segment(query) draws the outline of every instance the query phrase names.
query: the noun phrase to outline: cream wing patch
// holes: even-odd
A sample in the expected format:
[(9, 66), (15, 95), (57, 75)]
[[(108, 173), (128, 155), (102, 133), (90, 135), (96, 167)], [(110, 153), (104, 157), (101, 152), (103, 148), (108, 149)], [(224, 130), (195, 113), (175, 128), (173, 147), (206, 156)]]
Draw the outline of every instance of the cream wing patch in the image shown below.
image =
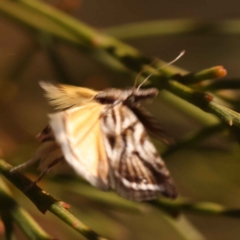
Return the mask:
[(74, 169), (74, 170), (93, 185), (99, 188), (106, 190), (108, 189), (108, 171), (109, 171), (107, 159), (103, 143), (100, 122), (100, 120), (102, 109), (106, 106), (96, 103), (89, 103), (83, 106), (73, 108), (54, 114), (50, 114), (50, 125), (54, 133), (56, 140), (61, 147), (65, 159)]

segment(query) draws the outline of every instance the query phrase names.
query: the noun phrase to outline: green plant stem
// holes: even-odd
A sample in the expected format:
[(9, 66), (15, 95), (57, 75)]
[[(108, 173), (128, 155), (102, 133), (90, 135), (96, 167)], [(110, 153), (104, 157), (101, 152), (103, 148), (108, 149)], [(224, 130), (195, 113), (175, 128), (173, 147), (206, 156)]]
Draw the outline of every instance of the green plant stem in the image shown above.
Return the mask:
[[(198, 107), (204, 111), (211, 113), (230, 124), (236, 124), (238, 127), (240, 118), (239, 114), (212, 101), (211, 96), (205, 93), (196, 91), (174, 80), (169, 80), (173, 75), (185, 73), (187, 72), (173, 66), (164, 67), (159, 73), (155, 73), (153, 68), (149, 66), (152, 60), (141, 55), (141, 53), (137, 50), (111, 37), (101, 34), (93, 29), (84, 24), (79, 22), (72, 18), (54, 9), (49, 6), (37, 1), (25, 0), (20, 0), (16, 2), (24, 8), (29, 9), (29, 11), (38, 13), (55, 23), (66, 31), (68, 31), (79, 39), (79, 44), (89, 49), (103, 51), (107, 53), (127, 68), (136, 73), (140, 71), (145, 65), (146, 75), (153, 73), (152, 77), (149, 81), (151, 86), (159, 88), (164, 88)], [(165, 63), (159, 60), (155, 63), (157, 67), (161, 66)], [(206, 115), (206, 121), (208, 121), (208, 117)]]
[(182, 215), (176, 219), (174, 219), (171, 217), (167, 215), (163, 215), (164, 220), (170, 225), (171, 225), (178, 234), (184, 240), (206, 240), (206, 238), (200, 232), (196, 230), (192, 223), (183, 215)]
[[(69, 206), (65, 203), (57, 200), (47, 193), (42, 190), (37, 186), (34, 186), (27, 191), (25, 191), (28, 186), (32, 183), (28, 178), (19, 173), (14, 173), (14, 174), (10, 172), (11, 166), (3, 160), (0, 160), (0, 173), (3, 175), (11, 182), (29, 198), (38, 208), (42, 212), (50, 211), (88, 239), (104, 240), (105, 238), (101, 237), (92, 230), (77, 219), (65, 209)], [(221, 215), (231, 217), (240, 218), (240, 209), (229, 209), (221, 205), (209, 202), (203, 202), (193, 203), (183, 198), (179, 198), (176, 200), (171, 200), (164, 198), (160, 198), (155, 201), (151, 201), (146, 203), (172, 214), (175, 215), (179, 213), (179, 211), (195, 213), (201, 214), (216, 215)]]
[(202, 81), (214, 79), (218, 78), (223, 77), (226, 75), (226, 70), (221, 66), (216, 66), (211, 68), (205, 69), (195, 73), (190, 73), (183, 76), (180, 76), (178, 80), (178, 76), (174, 77), (175, 80), (177, 80), (183, 84), (194, 84), (200, 82), (201, 82), (202, 85)]
[[(203, 92), (198, 92), (174, 80), (169, 80), (170, 77), (179, 74), (185, 73), (185, 71), (172, 66), (168, 66), (161, 70), (161, 74), (154, 72), (154, 69), (146, 64), (150, 64), (151, 60), (143, 56), (135, 49), (115, 39), (99, 33), (93, 29), (82, 23), (78, 22), (70, 17), (40, 2), (27, 0), (19, 0), (17, 3), (30, 10), (41, 14), (48, 19), (56, 23), (61, 27), (77, 37), (78, 37), (80, 42), (88, 48), (92, 49), (96, 49), (104, 51), (116, 59), (123, 65), (130, 70), (136, 73), (145, 66), (146, 74), (148, 75), (152, 73), (153, 75), (149, 81), (151, 86), (159, 88), (164, 88), (185, 100), (195, 105), (204, 111), (211, 113), (218, 117), (222, 120), (230, 124), (235, 124), (239, 126), (240, 114), (218, 104), (213, 101), (211, 96)], [(160, 60), (156, 62), (157, 67), (161, 66), (165, 63)], [(208, 122), (208, 118), (206, 115), (206, 122)]]
[(4, 211), (4, 212), (2, 211), (0, 215), (1, 215), (1, 218), (5, 228), (5, 239), (8, 240), (15, 240), (15, 238), (13, 228), (13, 220), (10, 214), (9, 215), (9, 211)]
[(6, 227), (6, 235), (7, 233), (6, 239), (15, 239), (12, 228), (13, 222), (15, 222), (29, 238), (29, 239), (50, 240), (52, 239), (35, 221), (25, 210), (21, 208), (13, 198), (11, 195), (9, 190), (2, 180), (0, 180), (0, 211), (4, 222)]
[[(31, 9), (18, 1), (0, 1), (0, 14), (10, 19), (31, 33), (38, 37), (39, 33), (48, 34), (54, 39), (71, 45), (77, 48), (78, 52), (80, 50), (96, 59), (107, 67), (115, 70), (122, 73), (126, 73), (128, 71), (122, 65), (107, 54), (102, 51), (93, 51), (85, 44), (80, 40), (81, 38), (75, 32), (64, 27), (66, 25), (59, 25), (58, 22), (48, 18), (45, 15), (47, 14), (41, 14), (45, 10), (39, 11), (34, 11), (39, 8)], [(41, 8), (45, 9), (46, 7), (51, 10), (51, 7), (44, 4), (35, 0), (33, 4), (40, 5), (40, 10)], [(77, 21), (66, 15), (60, 12), (59, 13), (63, 18), (72, 19), (69, 21), (74, 21), (76, 26)], [(53, 13), (58, 12), (56, 9), (52, 9)]]
[(155, 201), (150, 202), (151, 205), (158, 208), (166, 210), (168, 212), (172, 212), (173, 215), (178, 215), (180, 211), (192, 213), (204, 214), (210, 216), (208, 215), (219, 216), (224, 216), (236, 218), (240, 218), (240, 209), (230, 209), (223, 206), (222, 205), (210, 202), (197, 202), (195, 203), (187, 200), (183, 198), (178, 198), (177, 200), (173, 201), (168, 199), (162, 198)]
[(50, 34), (50, 35), (69, 43), (79, 45), (79, 39), (75, 36), (71, 34), (60, 26), (52, 21), (50, 21), (47, 19), (40, 16), (34, 12), (29, 11), (29, 9), (27, 9), (21, 5), (19, 1), (14, 1), (4, 0), (0, 1), (0, 14), (9, 18), (26, 29), (31, 31), (35, 33), (41, 31), (45, 32)]
[(133, 39), (147, 37), (152, 37), (170, 35), (202, 35), (200, 36), (207, 35), (212, 35), (216, 36), (217, 35), (229, 34), (240, 35), (240, 21), (238, 20), (209, 21), (202, 21), (190, 19), (176, 19), (174, 20), (157, 20), (141, 22), (131, 23), (121, 25), (102, 29), (104, 33), (115, 37), (121, 39)]
[(11, 173), (10, 170), (13, 167), (7, 163), (3, 160), (0, 160), (0, 173), (11, 182), (29, 198), (37, 207), (44, 214), (47, 210), (51, 212), (70, 226), (85, 237), (90, 240), (106, 240), (106, 238), (103, 238), (80, 221), (65, 209), (69, 206), (68, 205), (54, 198), (49, 194), (44, 191), (35, 185), (26, 191), (32, 182), (27, 178), (23, 175), (17, 172)]
[(225, 78), (224, 80), (210, 82), (201, 86), (200, 86), (202, 91), (209, 91), (226, 90), (239, 90), (240, 88), (240, 83), (239, 78), (233, 79), (229, 79)]
[[(86, 25), (75, 20), (39, 2), (27, 0), (19, 0), (20, 3), (32, 10), (42, 14), (49, 19), (53, 20), (53, 21), (69, 31), (79, 37), (80, 41), (87, 47), (95, 49), (103, 50), (119, 61), (121, 63), (128, 69), (137, 73), (142, 69), (144, 64), (147, 76), (152, 73), (153, 75), (149, 81), (151, 86), (159, 88), (164, 88), (198, 107), (204, 111), (212, 113), (229, 124), (235, 124), (239, 127), (240, 115), (232, 110), (213, 102), (211, 96), (205, 93), (196, 91), (174, 80), (168, 80), (172, 76), (184, 72), (173, 66), (168, 66), (161, 70), (161, 74), (153, 72), (155, 71), (152, 67), (148, 66), (152, 60), (145, 57), (137, 50), (111, 37), (99, 33)], [(165, 63), (161, 61), (156, 62), (157, 67), (161, 66)]]
[(229, 126), (232, 126), (233, 124), (240, 128), (240, 114), (228, 108), (214, 102), (211, 102), (209, 105), (209, 110), (216, 115), (225, 122), (229, 124)]

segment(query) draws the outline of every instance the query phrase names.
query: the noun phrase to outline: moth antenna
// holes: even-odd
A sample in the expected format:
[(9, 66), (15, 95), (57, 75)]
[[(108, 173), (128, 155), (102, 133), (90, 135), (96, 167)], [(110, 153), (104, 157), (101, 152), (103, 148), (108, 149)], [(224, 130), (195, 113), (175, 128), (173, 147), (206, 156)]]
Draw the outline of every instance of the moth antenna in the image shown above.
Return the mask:
[(180, 53), (176, 58), (160, 67), (154, 70), (154, 72), (147, 76), (141, 84), (139, 84), (139, 86), (137, 88), (137, 92), (143, 84), (156, 72), (166, 67), (167, 66), (171, 65), (177, 61), (185, 54), (185, 50), (181, 51)]
[[(143, 68), (137, 75), (135, 79), (134, 84), (132, 90), (132, 95), (134, 95), (134, 92), (140, 89), (138, 87), (136, 90), (136, 87), (138, 80), (142, 74), (145, 70)], [(149, 64), (150, 66), (154, 64), (157, 59), (155, 59)]]
[[(138, 80), (144, 71), (145, 71), (144, 68), (137, 74), (137, 75), (134, 82), (133, 88), (135, 89), (137, 84)], [(149, 65), (151, 66), (152, 65), (157, 61), (156, 57)]]

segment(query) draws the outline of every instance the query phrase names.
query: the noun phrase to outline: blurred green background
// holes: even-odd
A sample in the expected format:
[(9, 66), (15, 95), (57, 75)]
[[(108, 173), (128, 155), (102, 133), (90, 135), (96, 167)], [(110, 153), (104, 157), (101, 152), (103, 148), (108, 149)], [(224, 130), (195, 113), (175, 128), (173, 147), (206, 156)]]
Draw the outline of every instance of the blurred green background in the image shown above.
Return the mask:
[[(98, 90), (108, 87), (132, 87), (132, 81), (129, 77), (108, 68), (92, 57), (67, 44), (55, 42), (43, 32), (33, 33), (9, 18), (1, 10), (0, 15), (0, 137), (0, 156), (14, 166), (30, 159), (37, 147), (35, 136), (47, 125), (47, 114), (52, 111), (43, 96), (43, 92), (38, 85), (39, 81), (67, 82), (74, 85), (85, 86)], [(63, 166), (54, 174), (47, 175), (39, 184), (46, 191), (71, 205), (70, 212), (103, 236), (120, 240), (137, 239), (141, 240), (148, 239), (174, 240), (187, 239), (216, 239), (220, 240), (240, 238), (240, 220), (225, 217), (196, 214), (184, 214), (172, 220), (159, 210), (144, 206), (142, 211), (137, 212), (128, 207), (123, 207), (121, 202), (127, 203), (113, 194), (99, 192), (81, 181), (72, 170)], [(237, 142), (226, 132), (221, 131), (200, 142), (176, 152), (165, 159), (181, 195), (194, 201), (205, 201), (218, 203), (230, 208), (240, 208), (240, 150)], [(238, 1), (162, 1), (106, 0), (98, 1), (57, 0), (44, 2), (99, 30), (125, 24), (155, 20), (170, 20), (185, 19), (205, 21), (219, 21), (240, 18), (240, 5)], [(124, 40), (139, 50), (145, 55), (157, 57), (170, 62), (183, 48), (187, 52), (175, 65), (193, 72), (221, 64), (227, 69), (229, 78), (239, 78), (240, 74), (239, 62), (240, 58), (240, 35), (229, 32), (225, 34), (203, 33), (182, 34), (177, 31), (173, 34), (156, 33), (156, 35), (127, 38), (127, 33)], [(170, 136), (179, 141), (186, 136), (201, 129), (205, 125), (195, 112), (202, 111), (194, 107), (187, 112), (182, 110), (180, 105), (166, 100), (161, 94), (149, 107), (160, 121)], [(58, 239), (85, 239), (50, 213), (43, 216), (25, 196), (9, 184), (15, 198), (53, 238)], [(38, 173), (35, 167), (26, 172), (31, 179), (36, 179)], [(16, 225), (17, 239), (27, 239)], [(4, 239), (4, 228), (0, 221), (0, 239)], [(228, 96), (238, 96), (238, 91), (228, 92)], [(108, 200), (101, 201), (94, 197), (95, 194)], [(164, 152), (164, 145), (160, 144), (159, 150)], [(236, 23), (233, 27), (240, 28), (240, 23)], [(111, 199), (117, 204), (110, 204)]]

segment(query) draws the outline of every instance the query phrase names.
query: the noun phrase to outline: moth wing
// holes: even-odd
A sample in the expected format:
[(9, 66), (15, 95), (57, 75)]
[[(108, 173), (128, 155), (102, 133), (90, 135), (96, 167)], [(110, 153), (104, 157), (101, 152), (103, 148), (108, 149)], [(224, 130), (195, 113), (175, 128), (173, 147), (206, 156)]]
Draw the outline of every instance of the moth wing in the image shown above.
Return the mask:
[[(43, 129), (43, 131), (38, 134), (36, 138), (41, 144), (39, 148), (37, 150), (32, 158), (28, 161), (20, 165), (14, 167), (11, 171), (14, 171), (23, 169), (36, 163), (37, 162), (39, 162), (39, 168), (41, 172), (45, 172), (45, 170), (48, 170), (52, 165), (56, 165), (53, 163), (60, 160), (58, 159), (60, 159), (64, 160), (62, 152), (60, 147), (56, 142), (50, 126), (49, 125)], [(37, 182), (41, 179), (39, 179), (35, 182)]]
[(50, 124), (56, 140), (62, 150), (65, 160), (72, 166), (74, 170), (93, 185), (104, 190), (108, 190), (108, 164), (105, 151), (103, 144), (100, 122), (100, 118), (104, 105), (96, 103), (88, 103), (86, 105), (69, 109), (61, 112), (50, 115)]
[(103, 139), (107, 155), (110, 165), (110, 186), (121, 196), (128, 199), (137, 201), (150, 200), (156, 198), (160, 193), (168, 197), (172, 198), (176, 197), (176, 191), (175, 186), (168, 170), (167, 169), (165, 164), (158, 154), (154, 146), (147, 135), (143, 125), (129, 108), (121, 104), (118, 104), (108, 110), (102, 117), (101, 122), (103, 133)]
[(93, 97), (99, 92), (97, 92), (91, 89), (61, 84), (53, 84), (45, 82), (39, 82), (40, 86), (44, 89), (46, 93), (45, 95), (48, 100), (49, 100), (50, 104), (56, 108), (58, 110), (64, 110), (73, 107), (79, 106), (85, 104), (85, 103), (93, 101)]
[(163, 129), (162, 127), (155, 117), (150, 114), (147, 110), (143, 108), (138, 106), (133, 106), (135, 107), (131, 107), (131, 109), (140, 121), (151, 135), (157, 139), (167, 144), (174, 144), (174, 140), (170, 137), (168, 135)]

